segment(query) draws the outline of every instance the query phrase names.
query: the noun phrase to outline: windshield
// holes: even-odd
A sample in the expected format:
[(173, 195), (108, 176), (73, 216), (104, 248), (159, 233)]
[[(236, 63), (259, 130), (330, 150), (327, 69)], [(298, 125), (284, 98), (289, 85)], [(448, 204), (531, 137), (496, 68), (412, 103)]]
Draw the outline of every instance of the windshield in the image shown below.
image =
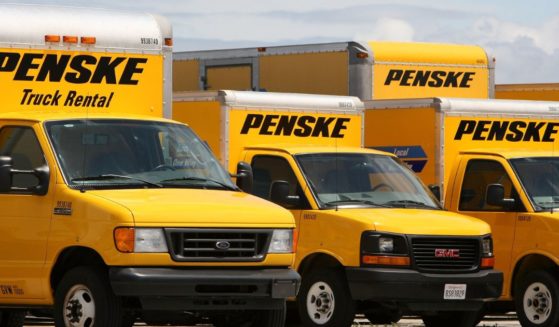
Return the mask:
[(559, 158), (555, 157), (539, 157), (537, 158), (523, 158), (510, 160), (515, 171), (528, 196), (534, 205), (536, 211), (555, 208), (559, 207)]
[(116, 187), (120, 188), (133, 187), (178, 187), (201, 188), (236, 189), (225, 170), (221, 167), (205, 144), (185, 125), (163, 122), (132, 120), (73, 120), (46, 122), (47, 133), (67, 183), (71, 186), (79, 187), (100, 188)]
[(296, 158), (321, 206), (331, 207), (335, 206), (352, 205), (389, 207), (424, 208), (439, 208), (438, 203), (432, 195), (409, 169), (390, 156), (372, 154), (348, 153), (313, 154), (297, 155)]

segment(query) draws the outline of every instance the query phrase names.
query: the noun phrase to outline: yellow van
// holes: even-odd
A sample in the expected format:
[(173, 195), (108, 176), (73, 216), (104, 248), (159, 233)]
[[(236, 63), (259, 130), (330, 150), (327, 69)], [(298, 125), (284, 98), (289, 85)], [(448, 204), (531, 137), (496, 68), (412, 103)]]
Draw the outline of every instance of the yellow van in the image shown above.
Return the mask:
[(124, 327), (133, 325), (137, 318), (149, 324), (193, 324), (211, 319), (214, 324), (224, 326), (284, 326), (286, 298), (296, 296), (300, 278), (293, 269), (295, 242), (293, 216), (283, 208), (240, 191), (206, 146), (187, 125), (158, 117), (170, 114), (170, 65), (172, 61), (172, 37), (170, 25), (162, 17), (106, 10), (32, 5), (2, 5), (0, 11), (0, 82), (3, 102), (0, 111), (0, 306), (0, 326), (22, 327), (26, 311), (31, 309), (52, 312), (56, 326)]
[(559, 285), (557, 271), (559, 263), (559, 252), (557, 247), (559, 162), (557, 155), (559, 126), (559, 102), (434, 98), (426, 99), (372, 101), (365, 103), (365, 146), (396, 153), (415, 171), (425, 183), (436, 185), (448, 211), (469, 215), (485, 221), (491, 225), (495, 251), (495, 268), (504, 272), (504, 285), (500, 300), (488, 310), (516, 310), (522, 326), (557, 326), (559, 322)]
[(254, 183), (250, 185), (243, 179), (239, 185), (246, 191), (290, 209), (296, 219), (298, 238), (295, 266), (303, 278), (296, 303), (304, 326), (350, 327), (356, 313), (363, 313), (374, 324), (391, 324), (407, 313), (420, 314), (427, 326), (474, 326), (482, 303), (500, 296), (503, 274), (493, 269), (492, 241), (488, 225), (474, 218), (443, 211), (436, 200), (413, 173), (391, 154), (362, 148), (363, 103), (355, 97), (257, 92), (221, 91), (215, 92), (174, 93), (173, 118), (193, 126), (226, 166), (232, 169), (241, 161), (251, 165)]

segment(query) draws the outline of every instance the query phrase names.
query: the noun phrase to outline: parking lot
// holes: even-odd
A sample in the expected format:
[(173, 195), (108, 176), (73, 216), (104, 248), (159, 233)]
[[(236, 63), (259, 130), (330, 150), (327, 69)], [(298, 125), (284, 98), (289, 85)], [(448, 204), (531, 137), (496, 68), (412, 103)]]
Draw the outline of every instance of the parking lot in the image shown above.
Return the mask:
[[(489, 316), (477, 326), (479, 327), (519, 327), (520, 325), (515, 315), (511, 313), (512, 314), (497, 316)], [(26, 321), (25, 327), (50, 327), (54, 326), (50, 319), (29, 317)], [(407, 327), (419, 327), (423, 326), (422, 321), (416, 317), (406, 317), (399, 322), (390, 326)], [(372, 325), (363, 317), (358, 316), (355, 320), (353, 326), (375, 326), (379, 327), (388, 325)], [(301, 327), (295, 324), (290, 324), (285, 327)], [(210, 327), (213, 325), (198, 325), (195, 327)], [(135, 326), (146, 326), (144, 323), (136, 323)], [(194, 327), (192, 326), (182, 326), (185, 327)]]

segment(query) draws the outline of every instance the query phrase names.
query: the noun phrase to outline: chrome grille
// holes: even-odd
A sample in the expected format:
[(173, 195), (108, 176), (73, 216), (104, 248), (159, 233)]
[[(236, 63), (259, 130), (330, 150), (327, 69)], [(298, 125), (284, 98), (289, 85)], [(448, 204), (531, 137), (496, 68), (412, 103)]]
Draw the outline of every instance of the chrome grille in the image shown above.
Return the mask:
[(262, 261), (265, 257), (272, 233), (270, 230), (241, 229), (166, 229), (166, 233), (170, 246), (170, 251), (172, 256), (175, 261), (191, 261), (206, 262), (229, 261), (239, 262), (246, 261)]
[(478, 269), (480, 262), (480, 240), (468, 238), (441, 238), (419, 237), (415, 237), (411, 239), (413, 259), (415, 265), (418, 270), (426, 272), (470, 272)]

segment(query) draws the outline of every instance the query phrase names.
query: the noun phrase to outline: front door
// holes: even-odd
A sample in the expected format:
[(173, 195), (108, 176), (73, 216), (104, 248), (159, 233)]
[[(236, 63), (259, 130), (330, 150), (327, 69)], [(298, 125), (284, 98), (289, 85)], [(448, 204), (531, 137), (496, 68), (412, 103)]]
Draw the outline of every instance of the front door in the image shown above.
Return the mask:
[[(41, 279), (43, 272), (46, 254), (46, 248), (51, 218), (53, 189), (49, 189), (48, 195), (33, 195), (30, 189), (38, 184), (38, 180), (35, 176), (28, 174), (14, 174), (12, 191), (0, 194), (0, 303), (5, 299), (23, 298), (28, 299), (45, 297), (44, 283)], [(13, 169), (24, 170), (31, 170), (46, 164), (45, 156), (32, 125), (11, 125), (0, 127), (0, 156), (8, 156), (12, 158)]]

